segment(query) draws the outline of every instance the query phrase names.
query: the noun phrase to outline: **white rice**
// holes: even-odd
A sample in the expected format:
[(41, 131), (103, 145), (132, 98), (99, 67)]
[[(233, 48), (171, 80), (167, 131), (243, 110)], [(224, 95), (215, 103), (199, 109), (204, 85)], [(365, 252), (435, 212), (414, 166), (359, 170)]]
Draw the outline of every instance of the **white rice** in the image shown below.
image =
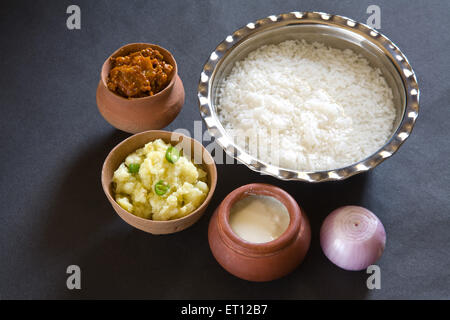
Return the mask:
[(306, 171), (331, 170), (352, 164), (372, 154), (385, 143), (391, 134), (396, 113), (394, 107), (392, 90), (388, 86), (380, 71), (371, 67), (366, 59), (351, 50), (343, 50), (327, 47), (320, 43), (308, 43), (304, 41), (286, 41), (276, 45), (263, 46), (252, 52), (243, 60), (236, 63), (220, 90), (218, 112), (222, 123), (229, 134), (237, 137), (237, 144), (259, 159), (284, 168)]

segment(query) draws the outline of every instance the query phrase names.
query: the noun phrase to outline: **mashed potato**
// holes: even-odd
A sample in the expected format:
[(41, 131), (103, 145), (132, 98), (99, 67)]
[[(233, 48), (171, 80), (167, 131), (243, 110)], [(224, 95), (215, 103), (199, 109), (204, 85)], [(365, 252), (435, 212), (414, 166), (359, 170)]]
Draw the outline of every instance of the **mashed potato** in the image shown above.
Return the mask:
[(183, 217), (190, 213), (200, 206), (207, 196), (209, 188), (206, 182), (206, 172), (196, 166), (184, 156), (180, 156), (173, 164), (166, 159), (166, 153), (170, 145), (159, 139), (147, 144), (142, 148), (129, 155), (114, 173), (113, 179), (116, 201), (121, 207), (139, 217), (156, 220), (169, 220)]

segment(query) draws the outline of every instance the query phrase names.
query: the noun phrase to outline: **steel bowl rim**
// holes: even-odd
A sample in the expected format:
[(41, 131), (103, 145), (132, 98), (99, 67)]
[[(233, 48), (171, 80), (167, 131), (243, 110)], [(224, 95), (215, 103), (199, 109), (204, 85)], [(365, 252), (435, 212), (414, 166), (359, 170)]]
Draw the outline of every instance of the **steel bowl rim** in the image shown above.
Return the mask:
[[(407, 58), (397, 46), (387, 37), (376, 30), (364, 24), (343, 16), (330, 14), (322, 12), (292, 12), (283, 14), (274, 15), (252, 22), (235, 31), (221, 42), (210, 55), (203, 67), (198, 84), (198, 97), (200, 113), (210, 134), (226, 153), (245, 165), (253, 171), (272, 176), (282, 180), (290, 180), (310, 182), (318, 182), (343, 180), (354, 175), (374, 168), (393, 155), (410, 135), (418, 115), (420, 91), (418, 85), (416, 75)], [(229, 138), (214, 109), (211, 100), (212, 80), (217, 67), (221, 64), (225, 56), (244, 40), (261, 31), (277, 24), (281, 26), (288, 24), (312, 24), (329, 25), (345, 29), (362, 36), (382, 50), (395, 67), (402, 81), (405, 97), (405, 109), (400, 122), (393, 135), (384, 145), (371, 155), (348, 166), (330, 170), (316, 171), (302, 171), (277, 167), (254, 157), (238, 146)]]

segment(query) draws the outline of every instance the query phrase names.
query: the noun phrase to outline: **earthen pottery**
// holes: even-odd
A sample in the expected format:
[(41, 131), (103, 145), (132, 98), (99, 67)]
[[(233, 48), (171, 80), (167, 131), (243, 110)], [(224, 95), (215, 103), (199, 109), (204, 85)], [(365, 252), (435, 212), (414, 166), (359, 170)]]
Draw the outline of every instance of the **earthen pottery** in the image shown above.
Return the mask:
[[(98, 109), (107, 122), (118, 129), (131, 133), (136, 133), (153, 129), (160, 129), (165, 127), (173, 121), (180, 111), (184, 103), (185, 93), (182, 82), (178, 75), (178, 71), (176, 62), (170, 52), (163, 48), (153, 44), (141, 43), (134, 43), (123, 46), (115, 52), (104, 62), (101, 72), (101, 78), (98, 85), (96, 97)], [(170, 81), (166, 88), (152, 96), (137, 98), (125, 98), (109, 90), (107, 86), (108, 77), (111, 67), (111, 58), (121, 56), (147, 48), (148, 46), (159, 51), (170, 64), (174, 66)]]
[[(245, 185), (231, 192), (222, 202), (216, 210), (210, 221), (208, 235), (210, 247), (214, 256), (221, 266), (232, 274), (240, 278), (251, 281), (270, 281), (281, 277), (293, 271), (303, 260), (309, 248), (311, 235), (309, 222), (304, 212), (293, 198), (285, 191), (272, 185), (256, 183)], [(288, 210), (290, 217), (289, 226), (281, 236), (272, 241), (264, 243), (250, 243), (237, 236), (232, 230), (229, 223), (229, 216), (231, 207), (234, 203), (249, 195), (260, 195), (271, 196), (282, 202)]]
[[(197, 221), (204, 213), (214, 193), (217, 181), (217, 173), (216, 166), (212, 157), (200, 142), (180, 134), (164, 131), (152, 130), (133, 135), (116, 146), (108, 155), (103, 165), (101, 176), (102, 187), (109, 201), (119, 216), (126, 222), (136, 228), (154, 234), (165, 234), (174, 233), (186, 229)], [(177, 145), (182, 148), (184, 155), (191, 158), (194, 162), (207, 172), (207, 182), (210, 189), (206, 198), (202, 204), (196, 210), (184, 217), (177, 219), (166, 221), (157, 221), (146, 219), (136, 216), (122, 208), (115, 200), (113, 190), (112, 179), (114, 172), (129, 154), (142, 147), (147, 143), (155, 140), (159, 138), (173, 145)]]

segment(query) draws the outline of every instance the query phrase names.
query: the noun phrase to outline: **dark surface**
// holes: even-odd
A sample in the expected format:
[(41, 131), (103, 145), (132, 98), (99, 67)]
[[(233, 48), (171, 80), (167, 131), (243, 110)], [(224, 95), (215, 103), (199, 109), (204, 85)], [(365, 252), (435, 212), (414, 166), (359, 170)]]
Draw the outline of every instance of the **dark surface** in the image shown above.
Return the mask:
[[(355, 298), (359, 299), (402, 298), (450, 298), (450, 177), (449, 173), (450, 65), (450, 1), (184, 1), (79, 1), (10, 1), (10, 5), (2, 4), (0, 26), (2, 44), (0, 82), (1, 125), (0, 280), (0, 298), (290, 298)], [(101, 165), (111, 148), (129, 135), (116, 130), (103, 120), (96, 107), (95, 94), (101, 65), (109, 54), (124, 44), (132, 42), (154, 42), (170, 50), (175, 55), (186, 92), (186, 102), (181, 113), (167, 129), (185, 128), (193, 132), (193, 120), (200, 120), (196, 97), (196, 87), (203, 64), (215, 46), (234, 30), (256, 19), (283, 12), (312, 10), (340, 14), (365, 23), (368, 17), (366, 9), (371, 3), (381, 6), (381, 31), (397, 44), (407, 56), (417, 74), (421, 91), (421, 108), (417, 124), (412, 135), (396, 155), (371, 172), (337, 183), (312, 184), (279, 181), (274, 178), (261, 176), (240, 165), (218, 165), (219, 183), (211, 204), (203, 218), (188, 230), (169, 236), (153, 236), (137, 230), (124, 223), (114, 212), (103, 193), (100, 182)], [(312, 245), (305, 261), (297, 270), (285, 278), (268, 283), (250, 283), (231, 276), (217, 264), (210, 252), (207, 240), (207, 225), (213, 210), (227, 194), (237, 187), (250, 182), (267, 182), (284, 188), (305, 208), (310, 218), (313, 232)], [(343, 271), (328, 261), (320, 249), (318, 236), (321, 222), (332, 209), (345, 204), (359, 204), (371, 209), (383, 221), (387, 234), (387, 247), (378, 264), (382, 270), (381, 290), (366, 290), (367, 273)], [(69, 291), (66, 287), (66, 267), (72, 264), (80, 265), (82, 272), (82, 290)], [(71, 31), (66, 28), (66, 7), (77, 3), (82, 11), (81, 30)]]

